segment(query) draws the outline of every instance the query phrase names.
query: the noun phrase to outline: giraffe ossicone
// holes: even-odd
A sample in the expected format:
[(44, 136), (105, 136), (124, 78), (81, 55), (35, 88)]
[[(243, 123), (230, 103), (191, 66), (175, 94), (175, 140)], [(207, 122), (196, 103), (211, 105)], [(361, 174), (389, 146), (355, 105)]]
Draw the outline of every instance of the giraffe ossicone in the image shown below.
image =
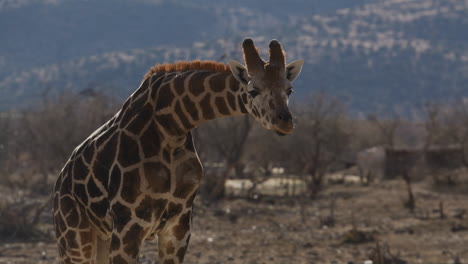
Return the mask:
[(226, 65), (209, 61), (182, 62), (155, 66), (146, 75), (140, 86), (126, 101), (116, 114), (75, 149), (59, 175), (54, 188), (54, 226), (62, 263), (111, 263), (116, 264), (137, 263), (141, 248), (145, 240), (158, 237), (158, 263), (167, 264), (182, 263), (190, 238), (193, 202), (202, 176), (202, 167), (192, 141), (191, 130), (206, 121), (221, 117), (250, 114), (264, 127), (283, 135), (290, 134), (294, 128), (292, 116), (288, 108), (288, 99), (292, 91), (291, 83), (300, 73), (304, 61), (299, 60), (286, 65), (284, 51), (277, 40), (270, 41), (270, 61), (266, 62), (261, 59), (252, 40), (247, 38), (243, 43), (245, 66), (233, 60)]

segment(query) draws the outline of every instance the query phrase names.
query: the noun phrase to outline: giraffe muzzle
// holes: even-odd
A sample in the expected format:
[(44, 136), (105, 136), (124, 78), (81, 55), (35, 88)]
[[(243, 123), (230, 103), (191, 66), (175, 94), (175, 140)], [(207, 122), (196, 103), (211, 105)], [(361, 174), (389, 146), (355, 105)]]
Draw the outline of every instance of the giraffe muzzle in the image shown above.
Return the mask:
[(291, 134), (294, 129), (294, 124), (292, 116), (288, 110), (284, 109), (284, 110), (278, 112), (274, 120), (273, 124), (273, 128), (275, 132), (279, 135), (283, 136), (286, 135)]

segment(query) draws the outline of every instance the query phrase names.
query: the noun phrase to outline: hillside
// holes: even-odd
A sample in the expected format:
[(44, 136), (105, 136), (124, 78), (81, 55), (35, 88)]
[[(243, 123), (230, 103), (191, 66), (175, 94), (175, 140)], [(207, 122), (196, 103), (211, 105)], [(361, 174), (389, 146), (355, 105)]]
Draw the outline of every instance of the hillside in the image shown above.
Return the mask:
[[(313, 91), (325, 91), (341, 98), (355, 111), (372, 111), (376, 109), (400, 107), (409, 108), (420, 105), (429, 100), (450, 100), (468, 96), (468, 34), (463, 34), (468, 28), (468, 1), (409, 0), (363, 1), (333, 1), (335, 5), (295, 0), (291, 6), (279, 1), (270, 9), (259, 11), (266, 1), (246, 2), (219, 1), (215, 7), (210, 0), (201, 0), (192, 5), (184, 1), (139, 1), (132, 3), (125, 0), (114, 1), (112, 7), (106, 1), (58, 1), (51, 7), (37, 1), (22, 1), (23, 5), (10, 5), (0, 2), (0, 32), (6, 32), (8, 41), (0, 45), (0, 109), (25, 107), (45, 93), (54, 93), (69, 89), (78, 91), (90, 88), (102, 90), (119, 98), (123, 98), (136, 88), (147, 68), (156, 63), (185, 59), (212, 59), (226, 61), (231, 58), (240, 59), (240, 42), (244, 36), (255, 36), (261, 52), (266, 53), (267, 40), (277, 38), (284, 44), (289, 60), (304, 58), (306, 62), (303, 73), (296, 83), (298, 98)], [(48, 18), (28, 29), (42, 15)], [(20, 23), (26, 16), (31, 23)], [(37, 17), (27, 16), (32, 11)], [(281, 13), (281, 7), (288, 12)]]

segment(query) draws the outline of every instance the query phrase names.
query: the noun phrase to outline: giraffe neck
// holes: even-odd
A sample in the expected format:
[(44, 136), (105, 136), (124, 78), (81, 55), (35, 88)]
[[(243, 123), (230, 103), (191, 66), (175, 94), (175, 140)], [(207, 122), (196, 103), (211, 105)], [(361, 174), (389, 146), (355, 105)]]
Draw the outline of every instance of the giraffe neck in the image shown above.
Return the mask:
[(154, 108), (154, 115), (157, 122), (167, 136), (171, 136), (178, 137), (186, 135), (190, 130), (209, 120), (223, 117), (240, 115), (248, 113), (244, 105), (242, 97), (245, 101), (246, 94), (242, 90), (239, 83), (231, 73), (225, 72), (195, 71), (186, 71), (152, 75), (149, 79), (150, 88), (156, 95), (153, 102)]
[(209, 120), (223, 117), (241, 115), (248, 113), (243, 102), (247, 100), (247, 95), (241, 88), (240, 84), (230, 72), (195, 71), (185, 71), (183, 72), (158, 72), (145, 79), (140, 86), (127, 100), (115, 118), (110, 122), (118, 124), (120, 129), (143, 139), (148, 133), (144, 133), (150, 130), (159, 134), (172, 148), (176, 148), (185, 142), (190, 130)]

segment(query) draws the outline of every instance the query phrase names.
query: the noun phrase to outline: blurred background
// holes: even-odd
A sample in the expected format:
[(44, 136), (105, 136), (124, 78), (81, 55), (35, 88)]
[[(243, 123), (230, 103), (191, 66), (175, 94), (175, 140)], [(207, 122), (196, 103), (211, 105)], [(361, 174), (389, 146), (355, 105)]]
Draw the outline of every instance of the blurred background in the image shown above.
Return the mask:
[[(242, 61), (241, 42), (246, 37), (253, 38), (262, 56), (267, 59), (269, 41), (276, 38), (283, 44), (288, 60), (305, 59), (303, 71), (294, 84), (295, 92), (290, 101), (297, 125), (294, 135), (281, 138), (261, 128), (248, 117), (228, 118), (207, 123), (194, 131), (195, 142), (206, 173), (196, 203), (193, 239), (186, 258), (187, 263), (360, 263), (367, 260), (377, 263), (468, 263), (468, 224), (465, 214), (468, 206), (468, 0), (260, 0), (256, 1), (194, 0), (0, 0), (0, 263), (56, 263), (57, 252), (53, 237), (50, 196), (56, 176), (74, 148), (119, 109), (123, 102), (138, 86), (147, 70), (154, 64), (182, 60)], [(157, 254), (154, 241), (141, 254), (140, 262), (149, 263)]]

